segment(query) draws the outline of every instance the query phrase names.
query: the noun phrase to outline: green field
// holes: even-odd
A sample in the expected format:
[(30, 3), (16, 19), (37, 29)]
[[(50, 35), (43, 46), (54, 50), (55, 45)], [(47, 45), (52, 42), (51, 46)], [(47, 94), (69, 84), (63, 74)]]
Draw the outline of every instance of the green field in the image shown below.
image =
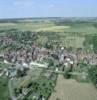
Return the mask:
[(97, 28), (95, 27), (94, 26), (95, 23), (79, 23), (75, 22), (75, 23), (72, 22), (67, 24), (67, 22), (65, 25), (65, 23), (61, 25), (58, 25), (51, 21), (47, 21), (41, 22), (42, 21), (37, 22), (31, 21), (27, 21), (23, 20), (25, 21), (14, 22), (0, 23), (0, 30), (6, 30), (15, 29), (25, 31), (34, 31), (38, 32), (41, 31), (56, 32), (78, 32), (78, 33), (82, 32), (84, 34), (88, 33), (86, 34), (91, 34), (97, 32)]
[(21, 22), (17, 23), (0, 23), (0, 30), (6, 30), (15, 29), (25, 31), (38, 31), (36, 30), (46, 28), (54, 26), (54, 24), (50, 22), (47, 23), (43, 22), (37, 22), (39, 23), (31, 22)]

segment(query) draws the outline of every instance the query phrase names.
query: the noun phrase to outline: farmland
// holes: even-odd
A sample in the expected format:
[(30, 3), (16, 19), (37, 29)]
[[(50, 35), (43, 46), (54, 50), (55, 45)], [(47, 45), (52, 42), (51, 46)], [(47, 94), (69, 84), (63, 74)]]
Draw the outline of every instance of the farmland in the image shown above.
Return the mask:
[(51, 98), (48, 100), (96, 100), (97, 98), (97, 91), (91, 83), (79, 83), (72, 79), (68, 80), (63, 78), (63, 76), (59, 75), (61, 76), (58, 76), (57, 84), (55, 88), (55, 90), (52, 94)]
[(78, 22), (65, 22), (61, 24), (59, 24), (61, 23), (57, 24), (53, 21), (51, 21), (47, 19), (46, 21), (37, 21), (29, 20), (31, 21), (27, 20), (18, 21), (14, 22), (15, 21), (9, 22), (11, 21), (5, 22), (0, 22), (0, 30), (4, 30), (2, 29), (6, 30), (15, 29), (23, 31), (34, 31), (38, 32), (41, 31), (56, 32), (69, 32), (67, 33), (71, 32), (75, 32), (80, 33), (81, 31), (84, 35), (85, 33), (90, 34), (95, 33), (97, 30), (97, 28), (94, 26), (96, 22), (87, 22), (89, 23), (85, 22), (80, 22), (82, 23)]

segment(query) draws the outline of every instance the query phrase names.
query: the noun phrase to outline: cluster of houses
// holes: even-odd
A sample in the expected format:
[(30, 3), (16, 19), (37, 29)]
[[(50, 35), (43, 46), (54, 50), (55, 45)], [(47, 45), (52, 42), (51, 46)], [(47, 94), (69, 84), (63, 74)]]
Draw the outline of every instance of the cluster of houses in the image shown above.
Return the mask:
[[(0, 54), (0, 61), (4, 61), (2, 62), (7, 63), (18, 64), (19, 67), (15, 67), (13, 68), (18, 69), (23, 70), (23, 69), (28, 67), (30, 63), (31, 64), (36, 66), (39, 65), (42, 67), (44, 67), (43, 65), (35, 63), (36, 62), (43, 62), (44, 57), (45, 58), (48, 59), (50, 57), (54, 59), (55, 60), (57, 60), (57, 63), (66, 66), (64, 67), (72, 66), (76, 66), (82, 59), (86, 64), (97, 65), (97, 54), (91, 53), (87, 53), (80, 49), (77, 50), (76, 53), (74, 53), (70, 52), (63, 47), (51, 50), (49, 49), (47, 49), (43, 47), (39, 47), (38, 45), (34, 44), (31, 46), (31, 50), (30, 50), (27, 48), (21, 48), (18, 50), (14, 50), (10, 49), (5, 50), (3, 54)], [(10, 38), (6, 36), (1, 38), (0, 39), (0, 43), (4, 45), (13, 44), (15, 41)], [(12, 75), (10, 76), (15, 76), (17, 72), (15, 71), (17, 70), (12, 70)], [(5, 69), (0, 75), (4, 74), (5, 72), (8, 77), (8, 73)], [(56, 71), (57, 71), (60, 69), (56, 67)], [(62, 70), (64, 69), (63, 67)]]
[[(3, 59), (4, 63), (8, 63), (19, 64), (25, 67), (29, 67), (28, 66), (31, 62), (36, 62), (41, 61), (39, 62), (43, 61), (44, 57), (45, 58), (51, 57), (58, 61), (59, 64), (62, 64), (67, 67), (70, 66), (74, 66), (72, 65), (76, 66), (81, 60), (84, 60), (85, 63), (93, 65), (97, 65), (97, 55), (95, 54), (87, 54), (82, 51), (81, 50), (76, 53), (76, 54), (68, 52), (65, 48), (64, 50), (64, 47), (59, 48), (61, 49), (55, 50), (51, 50), (41, 47), (43, 48), (38, 47), (37, 45), (33, 45), (31, 50), (29, 50), (22, 48), (16, 51), (12, 50), (8, 50), (4, 52), (5, 53), (0, 55), (0, 59)], [(18, 68), (22, 69), (21, 67)], [(55, 69), (58, 70), (58, 68)], [(35, 63), (31, 63), (33, 64)]]
[(0, 37), (0, 43), (3, 45), (9, 45), (15, 42), (13, 39), (8, 37), (9, 36), (3, 36), (5, 37)]
[(0, 62), (2, 62), (6, 64), (10, 65), (10, 69), (9, 67), (4, 69), (3, 67), (0, 72), (1, 73), (0, 75), (1, 77), (4, 73), (6, 76), (13, 77), (15, 77), (17, 75), (17, 71), (25, 72), (23, 71), (26, 69), (32, 68), (29, 66), (38, 66), (43, 68), (47, 68), (47, 65), (45, 64), (37, 63), (38, 61), (40, 62), (44, 59), (42, 58), (47, 58), (49, 55), (50, 51), (44, 48), (40, 48), (37, 46), (33, 45), (31, 50), (23, 49), (23, 48), (16, 51), (12, 50), (7, 50), (2, 54), (0, 54)]
[[(16, 63), (17, 62), (21, 64), (30, 63), (32, 61), (37, 61), (35, 60), (40, 61), (44, 59), (42, 58), (47, 58), (48, 56), (52, 54), (53, 55), (55, 56), (52, 56), (56, 58), (60, 61), (58, 62), (61, 63), (68, 58), (70, 59), (70, 63), (77, 63), (81, 60), (85, 60), (85, 62), (91, 64), (95, 64), (93, 65), (97, 64), (97, 55), (95, 54), (89, 54), (91, 53), (87, 54), (86, 52), (83, 52), (83, 50), (79, 49), (75, 52), (77, 53), (71, 53), (64, 49), (64, 47), (59, 48), (61, 49), (55, 50), (51, 50), (41, 47), (36, 46), (38, 45), (33, 45), (31, 48), (31, 50), (28, 50), (28, 48), (24, 49), (26, 48), (22, 48), (16, 51), (14, 50), (8, 50), (4, 52), (4, 58), (5, 62), (7, 61), (12, 63)], [(13, 44), (15, 41), (11, 38), (7, 36), (3, 37), (0, 38), (0, 43), (3, 45)]]
[(23, 49), (23, 48), (19, 50), (16, 51), (12, 50), (7, 50), (4, 54), (4, 61), (7, 61), (11, 63), (18, 63), (23, 65), (25, 63), (29, 64), (31, 61), (42, 60), (43, 57), (47, 57), (49, 53), (49, 50), (45, 49), (46, 48), (41, 48), (33, 46), (32, 49), (32, 50)]

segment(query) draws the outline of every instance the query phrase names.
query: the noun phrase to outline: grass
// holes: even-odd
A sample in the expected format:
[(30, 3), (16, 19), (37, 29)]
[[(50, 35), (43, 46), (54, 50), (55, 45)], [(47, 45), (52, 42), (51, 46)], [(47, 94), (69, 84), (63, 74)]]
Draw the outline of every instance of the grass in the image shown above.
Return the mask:
[(59, 100), (97, 100), (97, 91), (91, 83), (78, 83), (77, 81), (70, 79), (71, 80), (63, 79), (65, 78), (61, 75), (58, 76), (57, 84), (55, 88), (55, 92), (53, 93), (52, 94), (49, 100), (57, 100), (59, 97)]
[(8, 100), (9, 95), (8, 88), (8, 79), (4, 77), (0, 77), (0, 100)]
[(39, 45), (44, 45), (48, 40), (49, 39), (45, 36), (39, 36), (37, 40), (36, 39), (36, 43), (41, 44)]
[(69, 26), (54, 26), (56, 25), (44, 28), (41, 28), (36, 31), (40, 32), (38, 31), (43, 31), (46, 32), (44, 31), (49, 32), (64, 32), (64, 30), (70, 28)]
[(69, 47), (73, 47), (78, 48), (83, 47), (83, 43), (85, 39), (84, 37), (74, 36), (66, 36), (65, 38), (61, 38), (62, 42), (62, 45), (68, 48)]
[(90, 26), (84, 26), (84, 25), (80, 27), (72, 27), (68, 29), (65, 29), (65, 32), (78, 32), (78, 34), (83, 33), (83, 35), (90, 34), (92, 34), (96, 32), (97, 31), (96, 27), (95, 29), (92, 25)]
[(17, 25), (18, 24), (12, 23), (0, 23), (0, 28), (3, 27), (9, 27)]
[(28, 75), (24, 77), (18, 79), (16, 85), (17, 88), (25, 87), (30, 83), (35, 80), (37, 80), (40, 76), (41, 71), (42, 73), (42, 69), (40, 69), (36, 68), (36, 69), (29, 70), (27, 73)]
[(41, 29), (49, 27), (54, 26), (54, 24), (50, 22), (44, 23), (46, 22), (40, 22), (36, 23), (32, 22), (21, 22), (17, 23), (0, 23), (0, 30), (6, 30), (15, 29), (25, 31), (38, 31), (36, 30), (43, 28)]
[(0, 61), (0, 68), (2, 68), (2, 69), (10, 67), (10, 65), (9, 64), (1, 63)]

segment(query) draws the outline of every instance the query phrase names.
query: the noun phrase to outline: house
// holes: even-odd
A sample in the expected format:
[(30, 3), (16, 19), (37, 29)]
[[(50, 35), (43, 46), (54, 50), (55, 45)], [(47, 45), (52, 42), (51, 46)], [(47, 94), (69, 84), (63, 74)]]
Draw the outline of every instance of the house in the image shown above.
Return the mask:
[(0, 54), (0, 61), (4, 61), (4, 54)]
[(23, 95), (27, 95), (29, 91), (27, 88), (23, 88), (22, 91)]
[(29, 68), (28, 64), (24, 62), (22, 64), (24, 68)]
[(9, 73), (9, 77), (11, 78), (16, 77), (17, 73), (17, 70), (13, 69), (14, 70), (10, 70)]
[(67, 69), (68, 66), (68, 63), (66, 62), (65, 61), (64, 65)]
[(57, 68), (54, 70), (57, 72), (60, 70)]
[(5, 74), (8, 78), (9, 75), (9, 72), (7, 70)]
[(9, 63), (8, 61), (4, 59), (4, 63), (6, 64), (10, 64)]

